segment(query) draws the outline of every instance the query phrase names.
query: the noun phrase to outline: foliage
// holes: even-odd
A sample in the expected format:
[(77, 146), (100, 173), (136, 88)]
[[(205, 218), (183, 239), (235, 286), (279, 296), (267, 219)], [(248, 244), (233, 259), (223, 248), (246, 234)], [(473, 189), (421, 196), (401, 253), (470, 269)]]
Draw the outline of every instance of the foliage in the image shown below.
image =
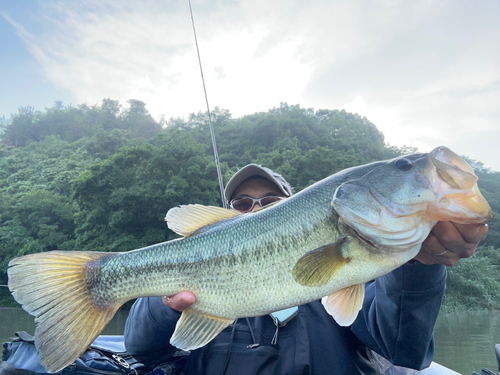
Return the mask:
[(179, 132), (167, 136), (161, 135), (140, 146), (130, 148), (126, 147), (108, 159), (90, 167), (75, 180), (73, 198), (79, 209), (76, 219), (77, 226), (76, 235), (77, 248), (92, 250), (125, 251), (172, 239), (173, 235), (166, 227), (164, 220), (166, 211), (171, 207), (194, 202), (217, 205), (217, 193), (218, 189), (215, 163), (205, 155), (204, 147), (195, 143), (183, 134)]
[(500, 188), (500, 172), (493, 171), (489, 168), (486, 168), (482, 162), (468, 158), (464, 155), (464, 159), (470, 164), (479, 180), (477, 181), (481, 192), (490, 205), (494, 215), (493, 221), (489, 223), (489, 229), (487, 237), (483, 244), (486, 246), (492, 246), (496, 248), (500, 248), (500, 194), (499, 196)]
[[(365, 118), (344, 111), (304, 109), (297, 105), (282, 103), (279, 108), (275, 108), (263, 113), (255, 113), (233, 121), (228, 111), (217, 108), (213, 111), (212, 119), (214, 126), (220, 160), (225, 161), (231, 169), (230, 176), (236, 169), (250, 163), (262, 164), (282, 174), (294, 187), (297, 192), (314, 182), (345, 168), (396, 156), (394, 151), (385, 147), (383, 134)], [(212, 151), (211, 138), (208, 122), (204, 113), (191, 114), (187, 121), (180, 119), (171, 119), (167, 124), (167, 132), (174, 129), (190, 134), (197, 143), (205, 144), (207, 150)]]
[(147, 138), (161, 131), (162, 126), (153, 119), (145, 107), (145, 103), (137, 100), (129, 100), (129, 110), (123, 110), (118, 102), (108, 99), (104, 99), (101, 105), (88, 106), (84, 104), (74, 107), (63, 107), (61, 102), (56, 102), (54, 107), (46, 109), (45, 114), (30, 107), (21, 107), (18, 113), (12, 116), (2, 135), (2, 143), (16, 147), (23, 147), (32, 142), (38, 142), (49, 136), (57, 135), (63, 140), (72, 142), (85, 137), (91, 137), (100, 129), (106, 131), (113, 129), (125, 130), (130, 135), (136, 138)]
[[(207, 115), (201, 112), (190, 115), (188, 119), (153, 120), (142, 101), (130, 100), (125, 108), (117, 101), (105, 98), (100, 105), (65, 107), (59, 102), (42, 112), (26, 106), (8, 120), (0, 120), (0, 284), (6, 282), (6, 271), (9, 260), (20, 255), (55, 249), (105, 251), (125, 251), (172, 239), (175, 235), (167, 229), (164, 218), (168, 209), (182, 204), (197, 203), (220, 206), (221, 200)], [(282, 103), (278, 108), (233, 119), (229, 110), (216, 108), (211, 114), (225, 183), (237, 169), (251, 162), (266, 166), (282, 174), (298, 192), (312, 183), (343, 169), (416, 151), (412, 146), (397, 147), (384, 145), (384, 136), (368, 119), (344, 111), (303, 109), (299, 106)], [(500, 225), (496, 218), (491, 224), (485, 247), (474, 257), (451, 269), (446, 303), (449, 308), (465, 304), (498, 308), (497, 294), (492, 290), (498, 281), (493, 271), (499, 264), (496, 249), (500, 249)], [(500, 174), (487, 169), (478, 161), (469, 160), (480, 180), (479, 186), (495, 212), (500, 213)], [(471, 296), (484, 293), (489, 298), (467, 300), (463, 295)]]
[(453, 267), (448, 269), (447, 289), (443, 305), (444, 309), (450, 311), (460, 309), (476, 310), (485, 309), (500, 309), (500, 250), (484, 246), (479, 248), (471, 258), (461, 260)]

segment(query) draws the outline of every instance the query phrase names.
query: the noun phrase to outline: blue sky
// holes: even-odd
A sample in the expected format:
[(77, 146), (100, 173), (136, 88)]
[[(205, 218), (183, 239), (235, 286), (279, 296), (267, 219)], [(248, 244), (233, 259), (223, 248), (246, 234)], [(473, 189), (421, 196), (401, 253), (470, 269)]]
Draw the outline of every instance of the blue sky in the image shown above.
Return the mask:
[[(480, 161), (496, 170), (500, 170), (500, 62), (500, 0), (398, 0), (338, 0), (326, 2), (321, 0), (299, 1), (192, 0), (194, 14), (210, 105), (231, 110), (235, 117), (276, 107), (281, 102), (312, 108), (344, 109), (365, 116), (381, 130), (390, 144), (416, 146), (422, 151), (429, 151), (439, 145), (446, 145), (456, 152)], [(84, 2), (71, 0), (17, 1), (0, 0), (0, 32), (3, 57), (0, 61), (0, 77), (3, 87), (0, 102), (0, 116), (17, 112), (18, 106), (32, 106), (42, 111), (59, 99), (65, 104), (98, 104), (104, 97), (118, 100), (124, 105), (128, 99), (143, 100), (154, 117), (184, 117), (205, 107), (187, 0), (120, 0), (88, 0)]]
[[(72, 101), (71, 93), (67, 90), (56, 86), (44, 73), (42, 67), (28, 50), (26, 45), (16, 32), (16, 28), (0, 15), (0, 27), (2, 58), (0, 62), (0, 81), (3, 87), (0, 103), (0, 116), (5, 116), (7, 120), (12, 113), (16, 113), (19, 106), (31, 106), (43, 111), (45, 107), (52, 107), (55, 100), (61, 100), (67, 103)], [(38, 33), (41, 29), (36, 17), (38, 6), (38, 1), (5, 1), (0, 2), (0, 11), (20, 24), (25, 26), (33, 33)]]

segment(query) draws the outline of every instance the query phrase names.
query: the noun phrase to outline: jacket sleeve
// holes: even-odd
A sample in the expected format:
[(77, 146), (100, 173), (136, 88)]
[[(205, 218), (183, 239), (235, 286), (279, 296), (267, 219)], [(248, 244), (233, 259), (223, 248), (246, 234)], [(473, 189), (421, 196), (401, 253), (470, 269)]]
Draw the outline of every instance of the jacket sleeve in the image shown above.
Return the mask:
[(173, 333), (180, 314), (164, 305), (161, 297), (147, 297), (138, 299), (133, 305), (130, 311), (126, 322), (124, 334), (125, 344), (127, 351), (137, 359), (147, 365), (156, 363), (159, 359), (167, 357), (174, 354), (178, 349), (170, 345), (169, 340)]
[(362, 342), (369, 348), (391, 361), (394, 365), (419, 369), (427, 368), (433, 359), (434, 349), (433, 330), (440, 308), (445, 289), (446, 277), (446, 267), (441, 265), (424, 265), (418, 262), (412, 264), (406, 264), (367, 285), (364, 303), (359, 315), (351, 329)]

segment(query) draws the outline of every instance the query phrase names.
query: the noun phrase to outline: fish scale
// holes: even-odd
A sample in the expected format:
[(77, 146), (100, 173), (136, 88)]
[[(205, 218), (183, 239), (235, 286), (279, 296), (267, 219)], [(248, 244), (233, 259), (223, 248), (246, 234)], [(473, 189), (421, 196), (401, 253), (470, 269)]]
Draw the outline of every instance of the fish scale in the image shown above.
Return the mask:
[[(95, 277), (99, 282), (95, 283), (94, 294), (114, 303), (124, 301), (141, 296), (145, 293), (151, 295), (169, 295), (182, 290), (194, 291), (198, 296), (197, 308), (217, 316), (238, 317), (243, 311), (255, 315), (275, 304), (288, 282), (283, 282), (283, 274), (291, 276), (291, 269), (303, 253), (316, 247), (316, 243), (324, 242), (325, 238), (310, 239), (308, 233), (312, 233), (317, 237), (321, 231), (305, 226), (308, 221), (318, 222), (318, 210), (311, 210), (313, 199), (309, 200), (300, 197), (272, 215), (264, 210), (249, 220), (234, 219), (236, 225), (229, 220), (204, 232), (197, 236), (178, 241), (169, 242), (142, 249), (138, 252), (132, 252), (104, 258), (99, 272), (105, 277)], [(302, 219), (298, 224), (302, 229), (298, 232), (294, 226), (285, 225), (277, 219), (284, 214), (283, 210), (296, 210), (299, 205), (304, 212), (307, 207), (310, 214), (303, 212)], [(279, 227), (280, 223), (285, 228), (277, 235), (269, 231), (263, 231), (255, 240), (235, 242), (233, 238), (235, 230), (243, 238), (250, 238), (262, 228)], [(122, 270), (130, 268), (134, 264), (135, 277), (143, 280), (139, 289)], [(273, 298), (267, 298), (268, 304), (258, 303), (263, 300), (259, 291), (263, 284)], [(289, 248), (294, 244), (295, 251), (290, 251), (288, 259), (278, 256), (281, 248)], [(330, 241), (335, 240), (335, 233), (330, 227), (328, 233), (322, 235)], [(254, 273), (246, 264), (253, 264)], [(231, 288), (221, 288), (221, 285), (231, 285)], [(252, 311), (252, 306), (259, 306), (258, 310)], [(231, 267), (231, 274), (223, 272)], [(317, 216), (310, 220), (303, 220), (311, 216)], [(326, 218), (328, 209), (322, 214)], [(233, 298), (234, 294), (242, 298)], [(165, 288), (165, 284), (169, 285), (170, 289)]]

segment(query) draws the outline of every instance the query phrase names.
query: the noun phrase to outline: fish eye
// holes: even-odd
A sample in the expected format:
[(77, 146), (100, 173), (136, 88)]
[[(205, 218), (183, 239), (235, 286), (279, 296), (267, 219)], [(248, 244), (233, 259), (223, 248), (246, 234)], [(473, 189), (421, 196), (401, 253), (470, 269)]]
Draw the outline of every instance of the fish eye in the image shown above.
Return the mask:
[(340, 198), (343, 194), (344, 196), (344, 189), (342, 188), (337, 188), (337, 190), (335, 194), (335, 198)]
[(402, 171), (407, 171), (411, 169), (412, 167), (412, 163), (408, 159), (402, 158), (395, 161), (395, 167), (398, 169)]

